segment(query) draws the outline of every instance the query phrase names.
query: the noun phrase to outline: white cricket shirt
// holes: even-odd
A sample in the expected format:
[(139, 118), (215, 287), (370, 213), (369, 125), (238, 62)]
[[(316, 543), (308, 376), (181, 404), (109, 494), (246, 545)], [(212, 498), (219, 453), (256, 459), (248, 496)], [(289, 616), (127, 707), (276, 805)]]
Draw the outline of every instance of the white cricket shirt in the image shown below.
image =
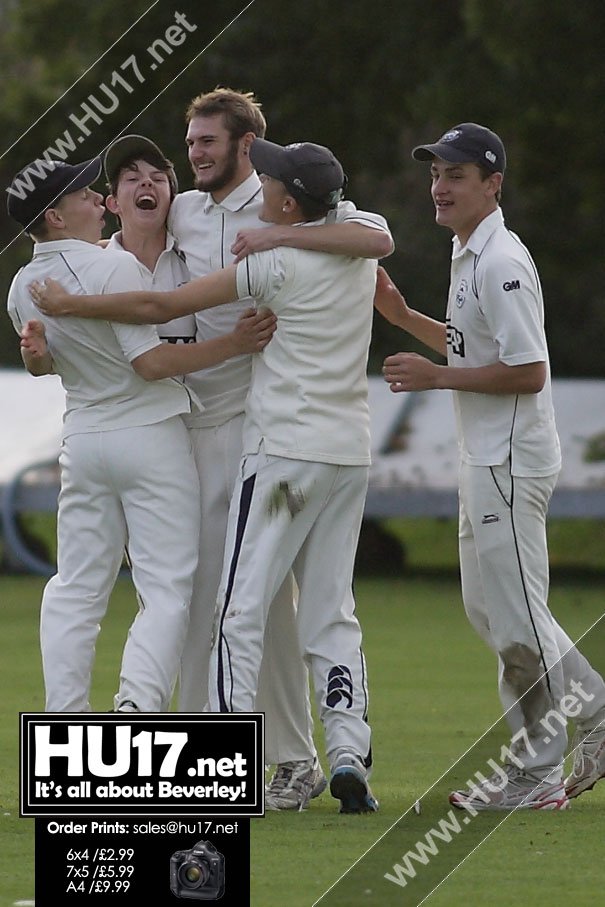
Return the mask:
[(70, 317), (49, 318), (40, 313), (30, 298), (28, 286), (34, 280), (42, 282), (47, 276), (56, 279), (72, 294), (97, 294), (143, 289), (145, 284), (140, 265), (133, 255), (114, 252), (84, 241), (72, 239), (34, 244), (32, 260), (19, 271), (12, 282), (8, 298), (8, 312), (18, 333), (27, 320), (38, 319), (44, 324), (49, 348), (66, 393), (63, 435), (153, 424), (191, 410), (191, 398), (186, 388), (175, 379), (169, 378), (149, 382), (138, 376), (130, 364), (133, 359), (159, 345), (158, 334), (152, 325), (133, 325)]
[[(232, 264), (234, 256), (230, 251), (239, 230), (269, 226), (259, 218), (262, 205), (262, 185), (257, 174), (254, 172), (220, 203), (215, 203), (210, 193), (193, 190), (178, 194), (173, 201), (169, 212), (168, 225), (186, 259), (192, 278), (200, 277)], [(243, 355), (187, 376), (186, 381), (204, 406), (204, 410), (185, 418), (191, 428), (219, 425), (244, 411), (251, 377), (252, 355)], [(255, 303), (249, 298), (243, 298), (236, 302), (210, 309), (196, 314), (198, 340), (210, 339), (231, 332), (240, 314)], [(325, 220), (350, 220), (390, 233), (383, 217), (366, 212), (357, 211), (351, 202), (344, 202)]]
[(535, 476), (554, 474), (560, 469), (561, 457), (552, 401), (549, 361), (544, 326), (544, 307), (540, 283), (535, 265), (528, 251), (516, 235), (505, 227), (502, 211), (498, 208), (478, 225), (463, 248), (454, 236), (447, 314), (447, 364), (454, 367), (479, 367), (500, 361), (510, 366), (539, 362), (546, 362), (548, 374), (544, 387), (538, 394), (501, 395), (453, 391), (462, 461), (471, 465), (486, 466), (503, 464), (510, 456), (512, 475)]
[(370, 465), (370, 432), (366, 368), (371, 333), (377, 261), (288, 248), (280, 248), (249, 256), (237, 265), (237, 285), (240, 296), (250, 295), (277, 314), (277, 329), (266, 348), (254, 357), (252, 380), (244, 424), (243, 453), (256, 453), (262, 441), (267, 454), (295, 459), (344, 465)]
[[(139, 261), (146, 288), (161, 291), (169, 291), (189, 282), (191, 278), (185, 257), (176, 244), (173, 236), (167, 232), (165, 249), (160, 253), (153, 272), (148, 269), (145, 264)], [(164, 324), (156, 325), (157, 330), (160, 340), (175, 343), (187, 343), (195, 341), (196, 333), (196, 324), (195, 315), (186, 315), (174, 319)], [(105, 249), (125, 252), (121, 240), (121, 232), (117, 232), (112, 235)]]

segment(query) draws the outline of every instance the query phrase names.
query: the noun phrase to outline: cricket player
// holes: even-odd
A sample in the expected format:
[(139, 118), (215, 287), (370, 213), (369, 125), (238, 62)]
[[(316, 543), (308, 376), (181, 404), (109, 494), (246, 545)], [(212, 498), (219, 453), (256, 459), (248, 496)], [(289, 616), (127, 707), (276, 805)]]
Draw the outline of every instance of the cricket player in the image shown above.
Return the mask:
[[(212, 660), (210, 703), (218, 711), (248, 711), (254, 708), (267, 617), (274, 595), (292, 567), (299, 589), (297, 621), (300, 650), (310, 666), (331, 769), (330, 788), (344, 812), (372, 812), (379, 808), (367, 781), (372, 761), (367, 710), (367, 675), (352, 591), (352, 574), (367, 485), (370, 448), (366, 366), (371, 331), (376, 260), (283, 247), (250, 255), (244, 260), (166, 294), (141, 293), (88, 297), (87, 308), (90, 315), (134, 318), (151, 322), (224, 303), (231, 299), (253, 297), (278, 314), (275, 355), (255, 358), (243, 432), (243, 457), (231, 506)], [(263, 176), (263, 220), (312, 231), (338, 203), (344, 182), (343, 168), (328, 149), (306, 142), (284, 147), (256, 138), (248, 149), (252, 163)], [(68, 313), (77, 303), (51, 282), (48, 288), (33, 287), (36, 300), (54, 298), (55, 313)]]
[[(194, 277), (207, 275), (252, 251), (293, 244), (325, 251), (378, 258), (392, 252), (392, 239), (382, 220), (359, 211), (349, 202), (342, 202), (328, 213), (331, 223), (319, 224), (302, 231), (283, 223), (270, 228), (260, 217), (262, 205), (261, 183), (250, 160), (250, 147), (255, 137), (265, 137), (266, 123), (259, 103), (251, 93), (219, 88), (193, 98), (186, 115), (188, 156), (194, 178), (194, 189), (177, 195), (170, 209), (169, 223)], [(186, 417), (192, 439), (202, 493), (202, 517), (199, 564), (194, 583), (191, 612), (191, 632), (185, 644), (180, 675), (179, 709), (202, 710), (208, 698), (208, 669), (213, 618), (223, 561), (228, 512), (240, 462), (245, 405), (251, 379), (252, 356), (243, 357), (187, 377), (187, 382), (205, 406), (202, 412)], [(267, 762), (277, 765), (264, 797), (267, 809), (299, 809), (326, 787), (314, 744), (306, 669), (299, 656), (295, 618), (296, 589), (290, 574), (276, 594), (276, 605), (268, 616), (258, 707), (266, 710), (265, 751)], [(197, 338), (209, 339), (231, 328), (239, 312), (252, 302), (243, 298), (237, 304), (196, 312)]]
[[(127, 135), (118, 139), (108, 148), (104, 160), (105, 173), (110, 191), (105, 203), (108, 209), (120, 219), (121, 230), (113, 234), (107, 248), (127, 251), (135, 255), (141, 264), (148, 288), (159, 290), (173, 289), (189, 281), (190, 275), (185, 256), (166, 226), (166, 219), (177, 188), (173, 167), (155, 143), (143, 136)], [(277, 759), (288, 741), (288, 735), (296, 741), (311, 720), (306, 714), (308, 700), (306, 668), (299, 653), (293, 616), (286, 610), (276, 610), (270, 625), (261, 674), (267, 678), (261, 686), (256, 708), (265, 712), (266, 743), (265, 750), (267, 760)], [(185, 687), (178, 698), (183, 710), (189, 700), (191, 710), (202, 710), (207, 701), (208, 677), (198, 679), (201, 665), (208, 667), (212, 621), (220, 576), (216, 577), (214, 590), (207, 588), (213, 581), (213, 571), (205, 558), (195, 575), (204, 580), (204, 600), (212, 599), (210, 619), (190, 621), (185, 647), (191, 672), (181, 671), (181, 680)], [(224, 492), (225, 450), (207, 449), (217, 429), (204, 431), (191, 426), (190, 431), (196, 443), (205, 438), (205, 456), (200, 459), (200, 476), (203, 463), (204, 501), (215, 501)], [(156, 326), (161, 340), (172, 342), (192, 342), (196, 333), (196, 315), (190, 314)], [(203, 537), (218, 540), (217, 512), (214, 506), (210, 512), (204, 507), (205, 527)], [(200, 234), (194, 227), (188, 232), (183, 224), (182, 234), (196, 261), (204, 241), (191, 242), (190, 234)], [(312, 769), (315, 779), (313, 787), (318, 794), (326, 787), (322, 772)], [(281, 772), (291, 783), (294, 770), (285, 759)], [(296, 794), (295, 806), (300, 806), (301, 786), (292, 786), (291, 794)], [(237, 319), (237, 313), (231, 313), (224, 326)], [(196, 376), (203, 390), (204, 372)], [(241, 436), (237, 448), (237, 462), (241, 455)], [(240, 306), (241, 312), (250, 312), (249, 305)], [(288, 603), (291, 608), (292, 592), (290, 583)], [(232, 485), (238, 468), (234, 462)], [(225, 373), (225, 387), (229, 386), (229, 376)], [(313, 761), (314, 751), (309, 751), (309, 761)], [(274, 805), (268, 796), (268, 809)], [(286, 793), (285, 806), (291, 805)], [(283, 787), (279, 795), (284, 802)], [(274, 655), (273, 650), (287, 654)], [(207, 456), (214, 462), (205, 463)], [(225, 538), (220, 543), (222, 553)]]
[[(375, 305), (390, 320), (447, 358), (446, 366), (412, 353), (398, 353), (384, 360), (384, 377), (394, 392), (437, 388), (453, 390), (460, 451), (459, 551), (464, 605), (470, 622), (498, 657), (500, 698), (513, 735), (504, 769), (469, 790), (454, 791), (449, 797), (453, 806), (478, 810), (560, 809), (605, 775), (605, 684), (555, 620), (548, 606), (547, 510), (560, 468), (560, 451), (553, 407), (542, 294), (536, 267), (525, 245), (506, 227), (499, 203), (506, 162), (504, 144), (494, 132), (476, 123), (462, 123), (447, 131), (436, 143), (417, 146), (412, 157), (428, 163), (437, 223), (453, 231), (451, 277), (445, 324), (410, 309), (384, 272), (380, 272)], [(574, 770), (564, 783), (562, 771), (567, 742), (564, 706), (570, 694), (577, 699)]]
[(87, 712), (95, 644), (126, 546), (141, 607), (132, 624), (123, 654), (116, 710), (161, 711), (171, 699), (187, 627), (193, 573), (197, 564), (199, 527), (198, 478), (182, 416), (196, 404), (190, 391), (172, 377), (264, 345), (274, 328), (249, 330), (250, 318), (244, 328), (209, 343), (177, 347), (161, 344), (155, 328), (71, 319), (52, 320), (38, 314), (27, 289), (30, 282), (50, 273), (75, 292), (145, 287), (138, 264), (133, 257), (97, 247), (104, 222), (102, 196), (90, 188), (100, 175), (102, 163), (99, 158), (74, 166), (56, 161), (42, 179), (34, 164), (15, 176), (8, 193), (8, 212), (35, 241), (32, 260), (14, 278), (8, 297), (8, 312), (21, 339), (23, 361), (32, 375), (59, 373), (66, 395), (60, 464), (61, 476), (58, 516), (58, 572), (45, 586), (41, 610), (40, 633), (47, 712)]
[[(172, 164), (155, 143), (143, 136), (127, 135), (119, 138), (110, 145), (104, 156), (104, 170), (110, 194), (105, 199), (106, 208), (119, 219), (120, 229), (112, 235), (105, 248), (112, 250), (129, 252), (137, 258), (148, 287), (159, 290), (173, 289), (191, 280), (185, 256), (167, 229), (167, 219), (170, 206), (178, 190), (177, 178)], [(196, 317), (191, 314), (157, 326), (159, 340), (174, 343), (190, 343), (196, 340)]]

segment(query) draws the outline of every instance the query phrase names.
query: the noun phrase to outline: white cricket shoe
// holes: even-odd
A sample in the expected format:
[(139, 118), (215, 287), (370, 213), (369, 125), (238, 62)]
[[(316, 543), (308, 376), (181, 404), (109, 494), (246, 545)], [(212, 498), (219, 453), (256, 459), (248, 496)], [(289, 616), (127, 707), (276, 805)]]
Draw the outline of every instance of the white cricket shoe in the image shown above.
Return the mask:
[(307, 807), (311, 799), (320, 795), (325, 789), (327, 785), (327, 780), (316, 756), (313, 760), (291, 761), (277, 765), (275, 772), (265, 788), (265, 808), (269, 810), (296, 810), (301, 811)]
[(562, 778), (554, 782), (537, 777), (512, 765), (504, 765), (501, 770), (482, 780), (468, 790), (453, 791), (449, 796), (449, 802), (455, 807), (472, 811), (494, 810), (499, 811), (512, 811), (517, 809), (554, 810), (567, 808), (569, 804)]
[(588, 732), (577, 730), (572, 743), (572, 750), (574, 757), (572, 772), (565, 780), (565, 788), (568, 798), (573, 798), (586, 791), (591, 790), (599, 780), (605, 778), (605, 726), (602, 721), (601, 724)]
[(379, 808), (378, 802), (373, 795), (368, 783), (368, 772), (362, 760), (352, 752), (343, 752), (337, 758), (333, 767), (330, 783), (330, 791), (333, 797), (341, 801), (340, 813), (360, 813), (377, 812)]

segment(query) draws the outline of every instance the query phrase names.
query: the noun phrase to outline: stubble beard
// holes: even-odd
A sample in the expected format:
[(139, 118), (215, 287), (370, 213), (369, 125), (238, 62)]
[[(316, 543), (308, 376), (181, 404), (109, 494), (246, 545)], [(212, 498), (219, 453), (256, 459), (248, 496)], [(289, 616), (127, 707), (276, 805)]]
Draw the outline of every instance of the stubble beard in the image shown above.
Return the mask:
[(194, 186), (198, 191), (212, 193), (223, 189), (233, 181), (236, 175), (238, 166), (238, 140), (232, 139), (230, 143), (228, 155), (219, 173), (213, 178), (207, 179), (197, 174), (194, 177)]

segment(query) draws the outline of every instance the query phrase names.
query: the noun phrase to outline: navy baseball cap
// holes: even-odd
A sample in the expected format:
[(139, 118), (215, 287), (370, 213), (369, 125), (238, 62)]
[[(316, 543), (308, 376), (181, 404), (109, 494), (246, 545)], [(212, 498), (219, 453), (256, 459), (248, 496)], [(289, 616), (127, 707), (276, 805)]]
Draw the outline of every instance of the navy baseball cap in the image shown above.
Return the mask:
[(29, 164), (16, 174), (7, 190), (7, 213), (26, 230), (64, 195), (70, 194), (90, 186), (99, 178), (102, 168), (102, 159), (97, 157), (79, 164), (71, 165), (62, 161), (44, 160), (39, 159)]
[(124, 166), (131, 163), (137, 159), (147, 160), (155, 166), (166, 172), (170, 183), (173, 197), (178, 191), (178, 184), (173, 165), (166, 157), (158, 146), (151, 140), (143, 136), (135, 134), (129, 134), (118, 138), (108, 147), (104, 157), (104, 170), (107, 181), (111, 184)]
[(298, 142), (284, 146), (256, 137), (250, 148), (250, 158), (253, 165), (258, 172), (274, 178), (284, 183), (296, 199), (298, 193), (304, 197), (326, 205), (331, 208), (336, 206), (340, 200), (346, 183), (346, 177), (340, 163), (329, 149), (323, 146), (307, 142)]
[(506, 165), (506, 156), (504, 146), (498, 135), (485, 127), (474, 123), (462, 123), (448, 130), (436, 143), (417, 146), (412, 151), (413, 158), (420, 161), (429, 161), (436, 157), (451, 163), (473, 163), (480, 164), (493, 173), (504, 173)]

